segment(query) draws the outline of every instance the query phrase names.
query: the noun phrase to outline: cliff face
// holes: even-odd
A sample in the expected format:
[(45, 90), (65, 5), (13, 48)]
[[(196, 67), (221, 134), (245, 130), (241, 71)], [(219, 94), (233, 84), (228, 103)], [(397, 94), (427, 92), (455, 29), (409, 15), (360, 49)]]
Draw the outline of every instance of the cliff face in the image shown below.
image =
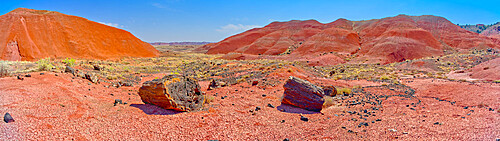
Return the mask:
[(339, 19), (333, 22), (325, 24), (320, 23), (314, 20), (281, 22), (274, 22), (262, 28), (253, 29), (227, 38), (217, 43), (208, 44), (203, 48), (208, 48), (207, 54), (216, 54), (239, 53), (257, 55), (281, 55), (297, 57), (320, 55), (331, 53), (350, 54), (358, 54), (357, 60), (369, 60), (373, 62), (382, 62), (387, 63), (438, 55), (442, 55), (445, 48), (452, 49), (487, 48), (499, 48), (500, 41), (465, 30), (445, 19), (445, 18), (433, 16), (417, 16), (397, 15), (399, 16), (363, 21), (351, 21), (344, 19)]
[(125, 57), (129, 56), (134, 57), (151, 57), (158, 56), (159, 52), (149, 44), (140, 40), (130, 33), (124, 30), (115, 28), (75, 16), (67, 15), (57, 12), (51, 11), (19, 8), (4, 15), (0, 16), (0, 60), (35, 60), (48, 57), (56, 58), (61, 57), (96, 59), (107, 59)]

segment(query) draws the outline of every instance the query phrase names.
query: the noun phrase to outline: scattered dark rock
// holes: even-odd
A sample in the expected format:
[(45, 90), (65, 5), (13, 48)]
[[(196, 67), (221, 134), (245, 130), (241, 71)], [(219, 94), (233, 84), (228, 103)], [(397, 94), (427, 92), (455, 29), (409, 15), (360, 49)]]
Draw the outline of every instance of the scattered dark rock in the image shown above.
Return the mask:
[(114, 103), (114, 107), (115, 106), (119, 104), (123, 104), (122, 100), (120, 99), (115, 99)]
[(443, 123), (435, 122), (434, 125), (441, 125)]
[(165, 109), (170, 109), (178, 111), (198, 111), (203, 107), (204, 97), (201, 91), (201, 88), (198, 83), (195, 79), (189, 77), (185, 77), (177, 75), (168, 75), (160, 79), (155, 79), (151, 81), (147, 81), (143, 83), (143, 85), (139, 90), (138, 94), (140, 95), (142, 101), (147, 104), (151, 104), (156, 105)]
[(212, 90), (218, 87), (218, 84), (213, 78), (209, 85), (207, 89), (208, 90)]
[(32, 75), (29, 74), (25, 75), (25, 77), (32, 77), (30, 76)]
[(369, 124), (365, 122), (360, 122), (362, 123), (359, 123), (358, 127), (365, 126), (369, 126)]
[(97, 76), (90, 73), (86, 73), (88, 74), (85, 74), (85, 78), (92, 82), (93, 83), (97, 83), (98, 79), (98, 77)]
[(271, 108), (275, 108), (275, 106), (269, 103), (267, 106)]
[(44, 75), (46, 73), (40, 73), (40, 75)]
[(19, 75), (17, 77), (18, 80), (24, 80), (24, 78)]
[(120, 81), (119, 83), (121, 86), (132, 87), (133, 85), (133, 83), (132, 82), (128, 82)]
[(324, 93), (324, 91), (322, 88), (310, 83), (310, 82), (291, 76), (289, 78), (283, 87), (285, 89), (283, 98), (281, 103), (291, 105), (308, 110), (313, 111), (317, 111), (317, 112), (321, 111), (324, 101), (323, 97)]
[(284, 139), (282, 140), (284, 141), (290, 141), (290, 139), (286, 138)]
[(324, 93), (326, 96), (330, 96), (332, 97), (336, 95), (337, 93), (337, 91), (335, 87), (333, 86), (325, 86), (327, 87), (323, 87)]
[(267, 95), (266, 94), (262, 94), (262, 97), (266, 97)]
[(464, 109), (468, 109), (470, 107), (466, 106), (465, 105)]
[(252, 82), (252, 86), (256, 86), (259, 82), (260, 81), (255, 80)]
[(305, 121), (307, 122), (308, 120), (308, 118), (304, 116), (302, 116), (301, 115), (300, 120)]
[(75, 77), (75, 69), (71, 67), (67, 66), (66, 65), (65, 72), (66, 73), (70, 73), (74, 75)]
[(8, 113), (7, 112), (4, 116), (4, 120), (6, 123), (15, 122), (15, 121), (12, 116)]
[(96, 64), (93, 65), (94, 69), (94, 70), (101, 71), (105, 69), (101, 66)]
[(281, 123), (284, 123), (285, 121), (286, 120), (281, 120)]
[(261, 110), (261, 107), (259, 106), (258, 105), (255, 109), (255, 111), (257, 111)]

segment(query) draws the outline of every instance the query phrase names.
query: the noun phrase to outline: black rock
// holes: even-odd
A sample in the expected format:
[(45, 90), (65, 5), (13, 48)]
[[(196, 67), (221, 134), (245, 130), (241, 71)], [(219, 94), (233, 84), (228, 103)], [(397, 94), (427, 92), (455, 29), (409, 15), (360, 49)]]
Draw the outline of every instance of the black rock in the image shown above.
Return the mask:
[(286, 138), (282, 141), (291, 141), (287, 138)]
[(4, 116), (4, 120), (6, 123), (15, 122), (15, 121), (12, 116), (8, 113), (7, 112)]
[(25, 79), (20, 76), (17, 76), (17, 79), (22, 80), (23, 80)]
[(376, 119), (376, 121), (381, 121), (381, 119)]
[(285, 121), (286, 120), (282, 120), (281, 123), (284, 123)]
[(258, 105), (255, 109), (255, 111), (257, 111), (261, 110), (261, 107), (259, 106)]
[(307, 122), (308, 120), (308, 118), (303, 116), (302, 117), (301, 115), (300, 120), (305, 121)]
[(470, 107), (466, 106), (465, 105), (464, 109), (468, 109)]
[(32, 75), (29, 74), (25, 75), (25, 77), (32, 77), (30, 76)]
[(442, 123), (436, 122), (435, 121), (434, 125), (440, 125)]
[(358, 126), (358, 127), (363, 126), (369, 126), (369, 124), (365, 122), (361, 122)]
[(262, 97), (266, 97), (267, 95), (266, 94), (262, 94)]
[(122, 100), (120, 99), (115, 99), (114, 103), (114, 107), (115, 106), (119, 104), (123, 104)]
[(273, 108), (275, 108), (275, 106), (271, 104), (269, 104), (266, 106)]
[(75, 71), (72, 67), (66, 66), (65, 71), (65, 73), (70, 73), (74, 75), (75, 75)]
[(40, 73), (40, 75), (44, 75), (44, 73)]

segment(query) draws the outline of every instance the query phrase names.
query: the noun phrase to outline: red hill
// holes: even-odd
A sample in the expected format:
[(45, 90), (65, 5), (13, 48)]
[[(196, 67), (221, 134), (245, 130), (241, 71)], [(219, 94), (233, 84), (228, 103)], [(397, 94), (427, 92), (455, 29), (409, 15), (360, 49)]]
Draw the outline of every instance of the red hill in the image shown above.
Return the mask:
[(207, 44), (204, 48), (208, 49), (207, 54), (217, 54), (238, 53), (256, 55), (278, 55), (284, 58), (290, 58), (297, 60), (304, 58), (313, 58), (321, 56), (325, 59), (325, 54), (338, 54), (326, 56), (333, 56), (332, 60), (338, 60), (338, 57), (347, 57), (351, 54), (354, 62), (378, 62), (387, 63), (419, 58), (430, 56), (442, 55), (445, 49), (459, 50), (463, 49), (480, 48), (500, 48), (500, 41), (495, 39), (474, 33), (461, 28), (442, 17), (430, 16), (417, 16), (397, 15), (399, 16), (363, 21), (351, 21), (344, 19), (339, 19), (333, 22), (325, 24), (320, 23), (314, 20), (300, 21), (295, 20), (287, 22), (274, 22), (262, 28), (253, 29), (227, 38), (217, 43)]
[(158, 51), (149, 44), (140, 40), (130, 33), (124, 30), (115, 28), (75, 16), (67, 15), (58, 12), (42, 10), (36, 10), (23, 8), (19, 8), (4, 15), (0, 16), (0, 60), (34, 60), (49, 57), (55, 58), (62, 57), (98, 59), (107, 59), (124, 57), (128, 56), (135, 57), (151, 57), (158, 56)]

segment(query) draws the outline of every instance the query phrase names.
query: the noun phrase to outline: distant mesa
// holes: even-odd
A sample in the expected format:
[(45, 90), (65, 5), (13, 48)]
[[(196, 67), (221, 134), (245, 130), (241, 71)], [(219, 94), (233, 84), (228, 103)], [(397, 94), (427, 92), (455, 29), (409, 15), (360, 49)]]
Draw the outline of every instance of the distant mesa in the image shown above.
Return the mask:
[(155, 45), (171, 45), (169, 46), (178, 45), (205, 45), (210, 43), (212, 42), (153, 42), (148, 44)]
[(130, 33), (124, 30), (102, 24), (80, 17), (68, 15), (53, 11), (18, 8), (4, 15), (0, 16), (0, 60), (26, 60), (30, 61), (48, 57), (55, 58), (61, 58), (66, 57), (75, 58), (98, 59), (108, 59), (126, 57), (154, 57), (160, 54), (154, 47), (147, 43), (140, 40)]
[(473, 48), (500, 48), (500, 40), (463, 29), (444, 18), (430, 15), (419, 16), (397, 15), (399, 16), (378, 19), (359, 21), (352, 21), (344, 19), (339, 19), (333, 22), (324, 24), (314, 20), (310, 20), (302, 21), (294, 20), (286, 22), (274, 22), (264, 27), (252, 29), (247, 31), (227, 38), (219, 42), (205, 45), (202, 48), (208, 49), (207, 54), (227, 54), (224, 58), (231, 59), (244, 59), (249, 58), (256, 59), (266, 57), (287, 59), (290, 60), (306, 60), (312, 64), (317, 63), (321, 64), (320, 60), (330, 60), (332, 64), (343, 63), (344, 60), (366, 63), (388, 63), (420, 58), (424, 57), (444, 55), (444, 50), (465, 50)]

